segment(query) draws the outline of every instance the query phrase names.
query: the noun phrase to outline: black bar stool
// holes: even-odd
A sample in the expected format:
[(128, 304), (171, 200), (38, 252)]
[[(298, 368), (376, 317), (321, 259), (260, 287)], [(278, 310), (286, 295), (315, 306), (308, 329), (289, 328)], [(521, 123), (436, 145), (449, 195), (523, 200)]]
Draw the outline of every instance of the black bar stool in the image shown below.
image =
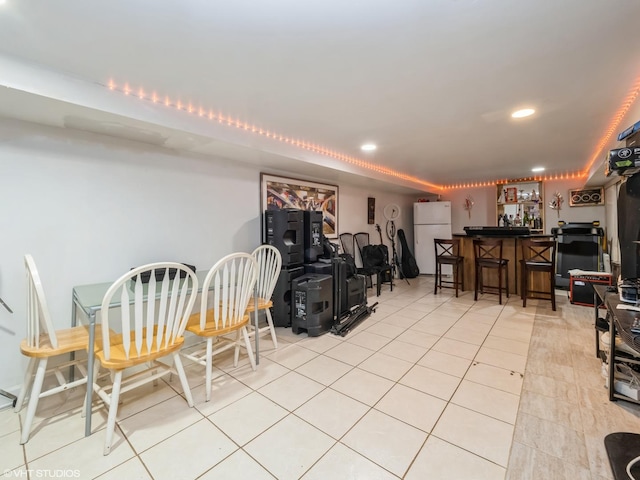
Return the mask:
[[(509, 295), (508, 259), (503, 258), (503, 239), (473, 239), (474, 248), (475, 270), (474, 295), (474, 300), (477, 301), (478, 291), (483, 294), (485, 289), (490, 289), (486, 292), (498, 294), (499, 298), (499, 303), (502, 304), (502, 292), (505, 291), (508, 299)], [(483, 284), (483, 271), (485, 268), (498, 270), (498, 286), (486, 285)], [(503, 277), (503, 271), (505, 275), (505, 284), (502, 283)]]
[[(533, 298), (551, 300), (552, 306), (552, 310), (556, 311), (555, 287), (556, 267), (556, 240), (541, 240), (523, 239), (521, 242), (522, 247), (521, 276), (522, 291), (521, 295), (523, 302), (523, 307), (526, 307), (527, 298)], [(550, 291), (534, 290), (530, 288), (530, 277), (532, 272), (540, 272), (547, 273), (549, 278)]]
[[(460, 251), (460, 243), (459, 239), (454, 240), (450, 239), (434, 239), (436, 266), (436, 271), (434, 293), (436, 295), (438, 287), (443, 288), (455, 288), (455, 294), (457, 298), (459, 289), (464, 292), (464, 269), (463, 267), (464, 257), (459, 255)], [(453, 282), (442, 280), (442, 265), (451, 265), (453, 269)]]

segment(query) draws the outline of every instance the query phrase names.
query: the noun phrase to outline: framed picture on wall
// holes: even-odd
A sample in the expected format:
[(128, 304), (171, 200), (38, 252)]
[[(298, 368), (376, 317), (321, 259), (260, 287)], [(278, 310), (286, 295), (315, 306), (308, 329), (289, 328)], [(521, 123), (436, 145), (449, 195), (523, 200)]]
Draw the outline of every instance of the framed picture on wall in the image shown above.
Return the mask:
[(323, 233), (328, 238), (338, 238), (338, 186), (319, 183), (305, 180), (281, 177), (261, 173), (261, 211), (288, 208), (293, 208), (305, 210), (314, 210), (323, 212)]
[(515, 187), (507, 187), (509, 188), (505, 188), (505, 203), (516, 203), (518, 200), (518, 195), (517, 197), (518, 189)]
[(569, 204), (571, 207), (578, 206), (595, 206), (604, 204), (604, 187), (595, 187), (593, 188), (574, 190), (569, 190)]

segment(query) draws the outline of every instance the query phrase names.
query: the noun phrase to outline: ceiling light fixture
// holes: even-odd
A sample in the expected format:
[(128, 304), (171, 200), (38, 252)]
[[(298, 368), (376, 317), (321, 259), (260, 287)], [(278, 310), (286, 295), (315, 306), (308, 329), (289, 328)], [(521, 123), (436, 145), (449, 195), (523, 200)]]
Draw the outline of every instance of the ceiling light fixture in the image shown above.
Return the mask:
[(541, 172), (545, 170), (545, 167), (535, 167), (530, 170), (533, 172)]
[(514, 111), (511, 115), (512, 118), (522, 118), (530, 116), (534, 114), (535, 110), (531, 108), (526, 108), (520, 110)]
[(378, 148), (377, 147), (375, 144), (367, 143), (369, 144), (364, 144), (360, 147), (362, 151), (369, 152), (374, 151)]

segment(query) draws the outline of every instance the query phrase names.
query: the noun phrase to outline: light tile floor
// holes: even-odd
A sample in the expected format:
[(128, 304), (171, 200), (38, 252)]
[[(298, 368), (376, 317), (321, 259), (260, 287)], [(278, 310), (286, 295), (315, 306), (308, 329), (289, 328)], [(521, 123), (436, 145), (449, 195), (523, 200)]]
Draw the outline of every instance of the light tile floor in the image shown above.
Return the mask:
[(433, 278), (423, 276), (408, 283), (398, 280), (393, 292), (383, 289), (376, 312), (345, 337), (294, 335), (288, 328), (278, 328), (279, 347), (276, 351), (264, 336), (259, 371), (253, 372), (246, 361), (234, 369), (230, 356), (216, 360), (212, 402), (204, 402), (203, 368), (195, 365), (186, 366), (196, 407), (188, 409), (178, 379), (129, 392), (122, 399), (112, 454), (102, 456), (106, 413), (97, 401), (93, 410), (93, 436), (84, 438), (81, 411), (82, 389), (42, 400), (30, 442), (20, 447), (19, 434), (25, 412), (0, 411), (0, 469), (7, 478), (42, 478), (45, 474), (87, 479), (248, 479), (396, 479), (612, 479), (603, 444), (604, 435), (613, 431), (640, 431), (640, 408), (625, 402), (608, 402), (599, 360), (594, 356), (593, 309), (568, 304), (565, 292), (558, 292), (558, 312), (552, 312), (548, 301), (531, 301), (525, 310), (515, 295), (504, 305), (498, 305), (496, 296), (485, 295), (476, 303), (469, 291), (456, 298), (449, 289), (433, 295)]

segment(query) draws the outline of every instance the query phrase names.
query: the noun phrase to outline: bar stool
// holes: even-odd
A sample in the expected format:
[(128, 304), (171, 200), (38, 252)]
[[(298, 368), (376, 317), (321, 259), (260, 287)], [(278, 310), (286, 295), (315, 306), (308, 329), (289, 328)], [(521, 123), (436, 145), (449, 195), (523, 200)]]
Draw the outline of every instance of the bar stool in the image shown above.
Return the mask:
[[(455, 294), (458, 298), (458, 290), (464, 291), (464, 269), (463, 267), (464, 257), (459, 255), (460, 251), (460, 243), (459, 239), (454, 240), (450, 239), (434, 239), (436, 266), (436, 271), (434, 293), (436, 295), (438, 287), (443, 288), (455, 288)], [(451, 265), (453, 269), (453, 282), (442, 280), (442, 265)]]
[[(533, 298), (551, 300), (552, 306), (552, 310), (556, 311), (555, 287), (556, 261), (556, 240), (540, 240), (524, 239), (521, 241), (522, 249), (521, 272), (521, 278), (523, 307), (526, 307), (527, 298)], [(532, 272), (542, 272), (548, 274), (550, 289), (549, 291), (537, 290), (530, 289), (530, 277)]]
[[(496, 293), (499, 297), (499, 303), (502, 304), (502, 292), (505, 291), (508, 299), (509, 296), (508, 259), (503, 258), (503, 239), (473, 239), (474, 250), (475, 270), (474, 295), (474, 300), (477, 301), (478, 291), (483, 294), (486, 287), (490, 290), (486, 293)], [(483, 271), (485, 268), (498, 270), (498, 286), (483, 285)], [(503, 271), (505, 275), (505, 284), (502, 283), (503, 275)]]

